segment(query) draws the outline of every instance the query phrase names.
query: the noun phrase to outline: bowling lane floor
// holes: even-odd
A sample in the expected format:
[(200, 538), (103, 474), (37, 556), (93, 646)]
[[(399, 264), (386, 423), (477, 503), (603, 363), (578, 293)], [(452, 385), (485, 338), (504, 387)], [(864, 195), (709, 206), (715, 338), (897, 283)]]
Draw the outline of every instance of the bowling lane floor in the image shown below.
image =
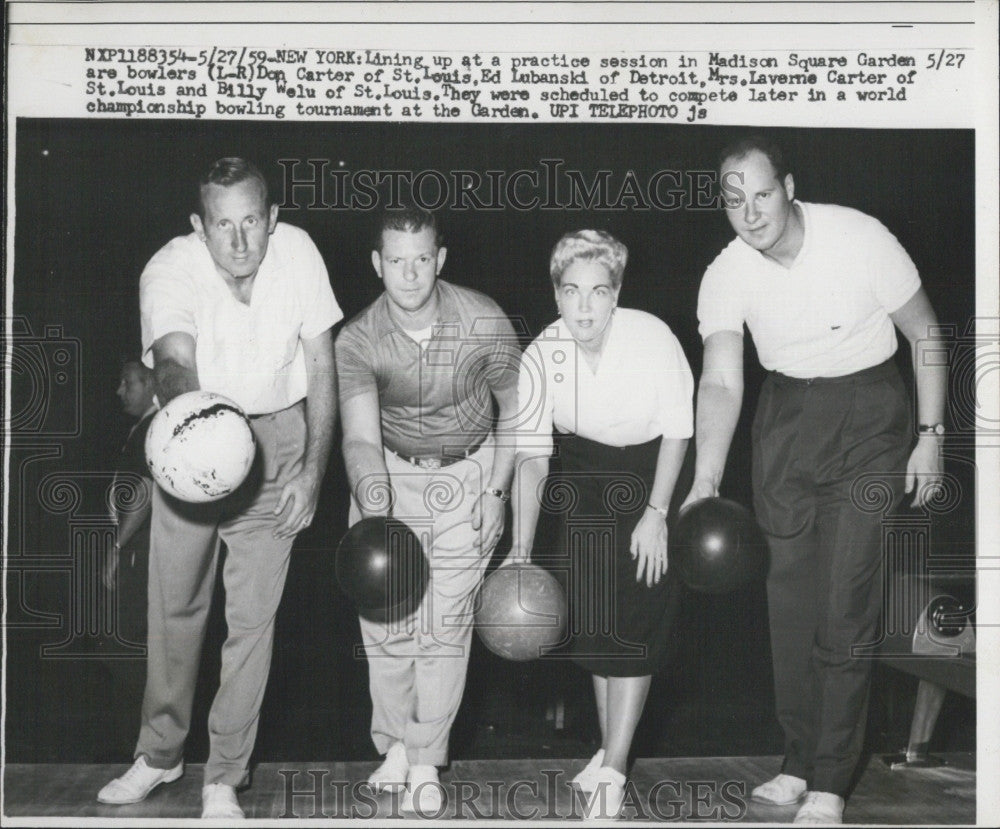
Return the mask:
[[(446, 818), (464, 823), (474, 820), (530, 821), (548, 825), (580, 820), (582, 803), (567, 781), (585, 764), (583, 759), (455, 760), (441, 777), (446, 799), (440, 810), (425, 815), (402, 812), (398, 794), (372, 795), (362, 783), (376, 762), (266, 763), (256, 767), (251, 785), (239, 797), (248, 818), (287, 824), (288, 820), (391, 821), (406, 819), (429, 825)], [(771, 776), (780, 766), (779, 756), (639, 759), (632, 770), (624, 810), (625, 822), (646, 823), (671, 821), (791, 823), (797, 807), (767, 807), (749, 801), (748, 789)], [(93, 795), (110, 777), (125, 770), (126, 765), (15, 764), (6, 767), (4, 812), (11, 818), (100, 818), (105, 826), (123, 821), (198, 818), (200, 810), (201, 765), (188, 765), (185, 776), (154, 791), (144, 803), (114, 808), (97, 803)], [(878, 758), (871, 758), (844, 815), (851, 824), (906, 825), (959, 825), (976, 821), (975, 771), (968, 756), (949, 754), (947, 765), (937, 769), (892, 770)]]

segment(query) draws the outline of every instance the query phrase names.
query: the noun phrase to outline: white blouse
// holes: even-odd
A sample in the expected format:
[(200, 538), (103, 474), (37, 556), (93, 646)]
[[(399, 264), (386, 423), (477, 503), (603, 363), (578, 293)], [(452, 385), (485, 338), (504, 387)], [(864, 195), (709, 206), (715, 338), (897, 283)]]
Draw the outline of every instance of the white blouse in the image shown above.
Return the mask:
[(550, 455), (553, 449), (552, 428), (615, 447), (645, 443), (659, 436), (683, 439), (693, 435), (693, 377), (679, 342), (666, 324), (653, 315), (634, 309), (618, 308), (614, 311), (596, 372), (592, 370), (562, 319), (551, 325), (528, 346), (521, 358), (519, 377), (519, 411), (516, 432), (518, 453)]

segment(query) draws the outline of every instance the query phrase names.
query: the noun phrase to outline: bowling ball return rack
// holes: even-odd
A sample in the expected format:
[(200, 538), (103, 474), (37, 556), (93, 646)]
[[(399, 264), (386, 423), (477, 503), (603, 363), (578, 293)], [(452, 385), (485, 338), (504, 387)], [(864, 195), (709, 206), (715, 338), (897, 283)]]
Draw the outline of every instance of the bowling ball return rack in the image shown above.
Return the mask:
[[(887, 619), (898, 618), (900, 606), (908, 601), (911, 605), (914, 591), (925, 598), (920, 617), (915, 626), (897, 636), (888, 635), (883, 639), (878, 652), (879, 661), (883, 665), (918, 679), (918, 686), (907, 746), (904, 751), (881, 757), (889, 768), (931, 768), (943, 765), (945, 761), (929, 752), (929, 745), (947, 692), (957, 693), (970, 699), (976, 699), (976, 660), (972, 617), (975, 592), (975, 572), (910, 576), (895, 583), (887, 599)], [(954, 615), (945, 617), (945, 634), (935, 632), (933, 623), (925, 626), (923, 622), (935, 615), (931, 605), (944, 598), (958, 597), (959, 606), (968, 612), (964, 626)], [(901, 593), (906, 590), (910, 591), (906, 599)]]

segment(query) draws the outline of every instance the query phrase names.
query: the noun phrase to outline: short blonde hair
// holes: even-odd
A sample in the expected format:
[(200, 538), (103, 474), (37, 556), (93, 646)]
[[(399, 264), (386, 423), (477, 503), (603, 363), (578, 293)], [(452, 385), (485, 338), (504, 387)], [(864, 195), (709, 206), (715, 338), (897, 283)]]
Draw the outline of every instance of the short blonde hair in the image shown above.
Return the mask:
[(600, 230), (585, 229), (565, 234), (553, 248), (550, 260), (550, 273), (553, 284), (559, 288), (564, 271), (574, 262), (578, 260), (599, 262), (608, 270), (612, 285), (617, 290), (621, 286), (623, 274), (628, 258), (628, 248), (608, 232)]

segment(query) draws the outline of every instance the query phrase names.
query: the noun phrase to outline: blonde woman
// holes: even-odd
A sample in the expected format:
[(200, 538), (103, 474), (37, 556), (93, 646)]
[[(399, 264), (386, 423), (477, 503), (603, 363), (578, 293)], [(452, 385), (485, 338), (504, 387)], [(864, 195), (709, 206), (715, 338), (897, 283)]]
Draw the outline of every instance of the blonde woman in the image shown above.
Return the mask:
[[(667, 511), (692, 429), (693, 378), (681, 347), (667, 325), (649, 313), (617, 307), (628, 252), (626, 246), (605, 231), (583, 230), (564, 235), (551, 253), (550, 272), (560, 317), (525, 350), (520, 367), (516, 476), (514, 486), (514, 545), (507, 561), (528, 560), (541, 508), (564, 511), (570, 562), (569, 588), (570, 620), (568, 652), (573, 661), (592, 674), (602, 737), (602, 747), (573, 782), (587, 794), (587, 817), (617, 818), (624, 800), (628, 754), (653, 676), (663, 663), (680, 589), (668, 566)], [(544, 505), (542, 491), (554, 450), (561, 459), (564, 479)]]

